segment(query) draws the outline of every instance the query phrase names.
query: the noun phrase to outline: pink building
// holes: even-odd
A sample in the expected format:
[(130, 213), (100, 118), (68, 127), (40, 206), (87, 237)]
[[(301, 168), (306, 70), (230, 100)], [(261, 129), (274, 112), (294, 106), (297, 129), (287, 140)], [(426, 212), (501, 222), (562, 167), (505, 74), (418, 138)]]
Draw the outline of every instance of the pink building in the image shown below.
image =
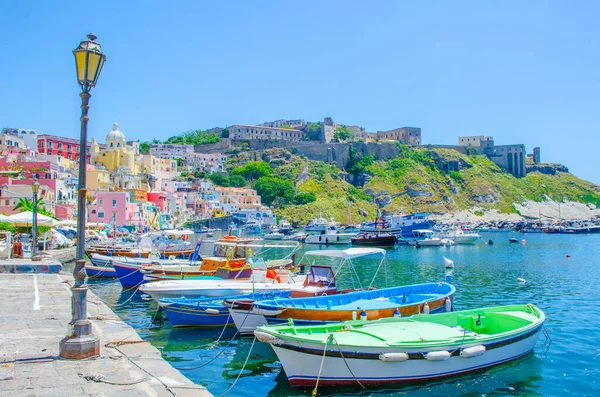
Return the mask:
[(168, 204), (167, 203), (167, 198), (164, 192), (148, 192), (147, 195), (147, 201), (156, 205), (159, 207), (161, 212), (166, 212)]
[(136, 219), (139, 212), (137, 205), (131, 202), (130, 195), (128, 192), (98, 192), (95, 200), (93, 204), (89, 205), (88, 210), (88, 218), (89, 222), (100, 222), (112, 224), (114, 223), (118, 226), (128, 225)]

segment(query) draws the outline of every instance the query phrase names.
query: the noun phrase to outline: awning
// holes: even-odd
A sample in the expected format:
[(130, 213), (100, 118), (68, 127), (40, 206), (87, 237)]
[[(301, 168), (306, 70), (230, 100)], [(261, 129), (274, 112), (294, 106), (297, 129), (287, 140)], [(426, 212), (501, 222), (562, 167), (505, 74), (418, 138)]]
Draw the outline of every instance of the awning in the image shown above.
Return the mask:
[[(33, 218), (33, 214), (30, 210), (16, 214), (12, 215), (6, 218), (6, 221), (11, 223), (16, 226), (26, 227), (27, 226), (32, 226)], [(53, 218), (37, 213), (37, 222), (38, 226), (53, 226), (58, 222)]]
[(321, 250), (307, 251), (304, 255), (311, 256), (317, 256), (348, 259), (353, 259), (358, 257), (362, 257), (371, 255), (380, 254), (384, 256), (386, 255), (386, 250), (379, 248), (351, 248), (344, 250)]

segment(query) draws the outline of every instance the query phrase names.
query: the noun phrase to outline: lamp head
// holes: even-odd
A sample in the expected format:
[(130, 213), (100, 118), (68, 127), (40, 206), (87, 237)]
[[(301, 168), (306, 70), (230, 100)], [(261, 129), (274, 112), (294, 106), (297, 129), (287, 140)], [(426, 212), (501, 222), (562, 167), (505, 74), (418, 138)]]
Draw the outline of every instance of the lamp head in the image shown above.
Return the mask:
[(73, 52), (75, 58), (76, 64), (77, 80), (83, 91), (87, 92), (96, 85), (98, 79), (104, 63), (106, 59), (106, 55), (102, 51), (100, 44), (96, 42), (97, 37), (92, 33), (87, 35), (88, 40), (81, 41), (78, 47)]
[(32, 192), (37, 195), (39, 191), (40, 187), (40, 185), (36, 180), (32, 185)]

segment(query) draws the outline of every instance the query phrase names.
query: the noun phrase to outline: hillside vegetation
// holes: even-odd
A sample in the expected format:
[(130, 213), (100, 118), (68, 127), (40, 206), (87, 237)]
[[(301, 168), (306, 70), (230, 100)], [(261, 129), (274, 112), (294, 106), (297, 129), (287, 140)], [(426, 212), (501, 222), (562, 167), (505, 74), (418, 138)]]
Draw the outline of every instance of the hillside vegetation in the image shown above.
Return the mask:
[[(240, 175), (246, 181), (246, 185), (262, 189), (276, 189), (269, 192), (267, 202), (275, 207), (278, 215), (302, 222), (306, 222), (322, 213), (326, 217), (332, 217), (341, 222), (355, 222), (374, 217), (379, 209), (383, 211), (426, 211), (432, 213), (443, 213), (474, 208), (485, 210), (494, 209), (502, 213), (517, 213), (513, 203), (548, 200), (581, 202), (592, 207), (600, 205), (600, 187), (576, 177), (560, 167), (553, 171), (555, 175), (538, 172), (529, 172), (525, 178), (517, 178), (505, 172), (484, 156), (467, 156), (448, 149), (411, 148), (401, 145), (398, 157), (386, 160), (377, 160), (367, 156), (352, 155), (345, 169), (355, 178), (367, 180), (359, 189), (346, 181), (349, 175), (334, 166), (294, 155), (284, 149), (272, 149), (261, 152), (243, 152), (231, 157), (229, 166), (231, 173), (240, 185)], [(455, 160), (460, 163), (460, 171), (445, 173), (439, 167), (442, 161)], [(247, 169), (250, 161), (254, 164)]]

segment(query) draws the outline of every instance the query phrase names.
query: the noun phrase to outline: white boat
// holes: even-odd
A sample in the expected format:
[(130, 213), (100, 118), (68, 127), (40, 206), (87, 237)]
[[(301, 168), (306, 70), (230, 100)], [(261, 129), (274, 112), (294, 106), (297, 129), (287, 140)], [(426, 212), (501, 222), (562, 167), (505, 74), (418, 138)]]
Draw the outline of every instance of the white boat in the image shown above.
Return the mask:
[(308, 222), (308, 223), (305, 227), (305, 232), (319, 232), (319, 233), (327, 231), (331, 227), (337, 228), (340, 224), (333, 219), (334, 218), (329, 219), (323, 218), (321, 212), (318, 218), (315, 218)]
[(329, 229), (319, 234), (313, 234), (307, 236), (304, 242), (307, 244), (334, 244), (343, 245), (350, 244), (353, 237), (356, 237), (356, 233), (341, 233), (334, 229)]
[(284, 270), (276, 270), (277, 275), (273, 279), (267, 278), (266, 272), (255, 272), (250, 281), (227, 280), (204, 279), (192, 280), (166, 280), (145, 284), (139, 287), (142, 292), (151, 296), (154, 300), (158, 301), (163, 298), (176, 298), (185, 297), (189, 298), (206, 297), (222, 297), (249, 294), (254, 292), (285, 291), (294, 288), (300, 288), (304, 285), (302, 281), (297, 281)]
[(452, 240), (456, 244), (473, 244), (477, 242), (477, 241), (481, 239), (481, 235), (477, 233), (470, 232), (466, 232), (461, 229), (457, 229), (453, 231), (440, 234), (439, 238)]
[(445, 245), (445, 240), (438, 237), (434, 237), (434, 231), (427, 229), (418, 229), (413, 231), (414, 239), (408, 240), (408, 244), (414, 246), (436, 246)]
[(276, 232), (272, 232), (265, 235), (264, 238), (266, 240), (283, 240), (285, 236), (283, 233)]

